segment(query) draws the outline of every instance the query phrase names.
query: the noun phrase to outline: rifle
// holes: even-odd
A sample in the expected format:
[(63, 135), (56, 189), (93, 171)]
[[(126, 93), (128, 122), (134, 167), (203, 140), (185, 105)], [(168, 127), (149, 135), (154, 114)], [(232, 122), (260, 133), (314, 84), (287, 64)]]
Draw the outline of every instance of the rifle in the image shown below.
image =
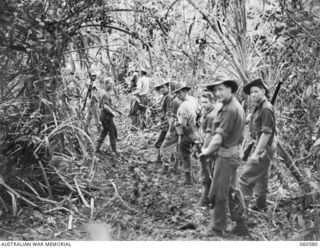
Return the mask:
[[(243, 154), (243, 159), (241, 160), (246, 161), (247, 161), (253, 148), (254, 144), (254, 142), (251, 142), (245, 150)], [(271, 102), (272, 105), (274, 105), (276, 101), (277, 96), (280, 90), (281, 86), (284, 83), (281, 81), (279, 81), (276, 88), (274, 93), (272, 97), (270, 102)], [(242, 142), (246, 143), (245, 142), (247, 138), (248, 137), (245, 137), (244, 141)], [(248, 132), (246, 136), (247, 136), (248, 134), (249, 136), (249, 132)]]
[(125, 114), (113, 107), (106, 103), (103, 103), (106, 105), (112, 110), (116, 112), (121, 115), (125, 115)]

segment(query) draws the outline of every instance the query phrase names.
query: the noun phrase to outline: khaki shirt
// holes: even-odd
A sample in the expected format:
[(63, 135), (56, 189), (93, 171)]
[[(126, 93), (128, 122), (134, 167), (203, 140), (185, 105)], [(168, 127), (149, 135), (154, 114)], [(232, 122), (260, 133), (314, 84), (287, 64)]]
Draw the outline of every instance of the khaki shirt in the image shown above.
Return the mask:
[(186, 127), (185, 134), (193, 141), (194, 141), (199, 138), (198, 137), (198, 129), (196, 125), (198, 113), (200, 112), (200, 107), (196, 98), (187, 95), (185, 100), (181, 103), (177, 111), (177, 120), (178, 124), (181, 124)]
[(161, 104), (160, 110), (163, 114), (165, 117), (166, 120), (170, 115), (170, 108), (171, 102), (173, 98), (173, 96), (171, 94), (167, 93), (168, 94), (164, 95), (162, 99), (161, 100), (160, 106)]
[(222, 140), (221, 147), (226, 148), (230, 148), (230, 147), (238, 145), (239, 141), (242, 136), (243, 131), (245, 126), (245, 114), (243, 108), (239, 102), (238, 102), (234, 96), (228, 101), (223, 103), (223, 107), (219, 110), (214, 126), (214, 131), (213, 129), (214, 134), (219, 134), (222, 136)]
[(201, 124), (200, 140), (204, 145), (204, 147), (207, 147), (210, 142), (211, 138), (213, 137), (214, 129), (214, 124), (218, 114), (218, 111), (222, 108), (222, 104), (220, 103), (216, 103), (212, 105), (212, 107), (202, 113), (200, 121)]
[(143, 76), (142, 77), (138, 79), (137, 84), (137, 88), (135, 92), (133, 93), (136, 94), (140, 96), (148, 95), (150, 90), (150, 83), (151, 79), (149, 77)]
[(187, 95), (185, 100), (181, 103), (177, 111), (177, 115), (178, 123), (181, 124), (185, 124), (187, 128), (188, 127), (192, 127), (191, 128), (196, 126), (196, 120), (199, 109), (200, 109), (198, 104), (197, 99), (191, 96)]
[(256, 106), (252, 115), (249, 123), (249, 127), (250, 133), (252, 138), (258, 141), (262, 133), (271, 134), (271, 136), (269, 140), (268, 141), (267, 145), (271, 146), (272, 144), (275, 133), (276, 127), (274, 111), (272, 104), (269, 101), (265, 100)]

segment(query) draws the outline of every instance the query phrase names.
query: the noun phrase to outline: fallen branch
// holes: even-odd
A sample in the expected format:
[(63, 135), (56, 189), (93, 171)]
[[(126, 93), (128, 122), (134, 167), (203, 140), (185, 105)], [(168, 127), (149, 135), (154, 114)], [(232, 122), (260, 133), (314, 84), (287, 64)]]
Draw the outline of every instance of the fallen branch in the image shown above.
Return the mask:
[(86, 200), (85, 199), (83, 195), (77, 182), (76, 178), (74, 178), (74, 182), (77, 190), (81, 199), (85, 206), (86, 207), (90, 208), (90, 206)]
[(55, 211), (64, 210), (70, 213), (73, 213), (73, 211), (68, 209), (64, 207), (55, 207), (55, 208), (44, 211), (44, 213), (49, 213)]
[(13, 189), (8, 185), (4, 182), (4, 180), (2, 176), (0, 176), (0, 185), (3, 185), (6, 189), (14, 194), (19, 198), (20, 198), (27, 203), (34, 207), (38, 207), (38, 205), (32, 202), (26, 198), (24, 197)]
[(58, 169), (55, 168), (55, 167), (51, 167), (55, 170), (56, 173), (65, 184), (70, 190), (74, 192), (76, 191), (68, 181), (62, 176), (58, 170)]
[(115, 191), (115, 197), (118, 197), (119, 199), (125, 206), (126, 207), (130, 210), (136, 213), (138, 212), (138, 211), (130, 207), (121, 197), (116, 186), (114, 182), (110, 180), (110, 182), (112, 185)]

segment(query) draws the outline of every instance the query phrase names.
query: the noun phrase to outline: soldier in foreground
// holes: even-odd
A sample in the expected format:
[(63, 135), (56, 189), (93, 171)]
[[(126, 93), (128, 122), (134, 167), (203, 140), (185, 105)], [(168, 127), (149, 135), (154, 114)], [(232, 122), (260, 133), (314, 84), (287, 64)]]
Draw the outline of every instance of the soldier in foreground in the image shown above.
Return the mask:
[(229, 208), (232, 221), (236, 221), (236, 225), (231, 231), (232, 233), (243, 236), (248, 235), (248, 230), (244, 218), (244, 209), (236, 209), (236, 203), (234, 197), (236, 190), (236, 185), (237, 169), (240, 165), (239, 150), (238, 144), (243, 132), (245, 121), (245, 116), (244, 111), (241, 105), (236, 99), (234, 95), (238, 88), (238, 84), (232, 80), (222, 80), (206, 86), (209, 91), (214, 91), (218, 101), (222, 103), (223, 107), (219, 110), (217, 118), (214, 123), (213, 132), (213, 136), (208, 146), (203, 148), (200, 156), (211, 156), (216, 153), (216, 158), (214, 172), (209, 195), (209, 200), (213, 208), (211, 212), (211, 225), (205, 234), (207, 236), (223, 236), (227, 226), (227, 213)]
[(245, 169), (240, 178), (240, 188), (243, 194), (247, 206), (252, 198), (253, 190), (255, 191), (256, 197), (255, 202), (251, 208), (258, 211), (266, 209), (266, 197), (268, 190), (268, 170), (276, 148), (273, 144), (276, 128), (275, 118), (273, 106), (267, 99), (269, 92), (267, 87), (260, 78), (246, 85), (243, 89), (245, 94), (250, 95), (255, 103), (255, 107), (250, 119), (249, 126), (250, 134), (255, 141), (254, 151), (249, 159)]

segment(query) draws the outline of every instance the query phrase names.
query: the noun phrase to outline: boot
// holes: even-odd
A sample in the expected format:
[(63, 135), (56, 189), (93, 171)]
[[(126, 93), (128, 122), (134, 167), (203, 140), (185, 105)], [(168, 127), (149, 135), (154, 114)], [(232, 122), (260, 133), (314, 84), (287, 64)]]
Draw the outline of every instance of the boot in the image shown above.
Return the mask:
[(209, 205), (209, 197), (208, 197), (210, 189), (210, 184), (204, 184), (203, 188), (202, 189), (202, 193), (199, 200), (198, 205), (199, 206), (204, 207)]
[(112, 151), (116, 154), (118, 154), (118, 152), (116, 148), (116, 142), (112, 142), (110, 143)]
[(158, 151), (157, 158), (155, 162), (161, 162), (161, 156), (160, 149), (158, 149)]
[(185, 179), (183, 183), (185, 185), (191, 185), (192, 183), (191, 172), (185, 172)]
[(235, 235), (240, 236), (250, 236), (250, 234), (247, 226), (244, 220), (242, 219), (238, 221), (237, 220), (236, 226), (233, 227), (230, 232)]
[(257, 196), (255, 204), (250, 208), (253, 210), (259, 212), (265, 211), (267, 210), (266, 197), (267, 196), (263, 195), (261, 196)]

